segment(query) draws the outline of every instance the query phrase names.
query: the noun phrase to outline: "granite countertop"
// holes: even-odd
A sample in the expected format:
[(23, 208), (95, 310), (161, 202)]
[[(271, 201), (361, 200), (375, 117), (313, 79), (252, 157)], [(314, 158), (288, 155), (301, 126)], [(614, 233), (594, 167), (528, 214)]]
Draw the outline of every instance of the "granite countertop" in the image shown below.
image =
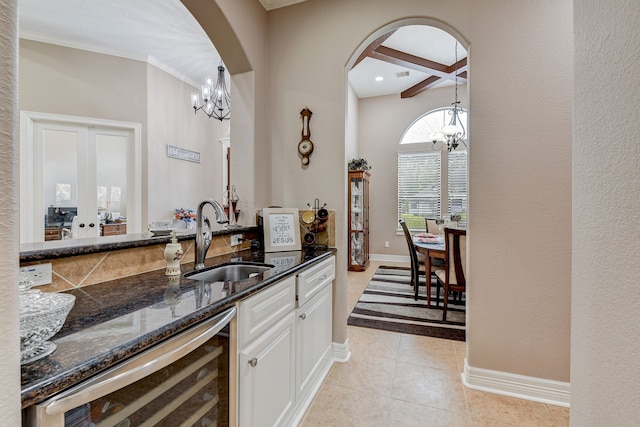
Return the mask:
[[(173, 335), (234, 305), (237, 301), (250, 295), (275, 282), (335, 253), (335, 248), (313, 252), (297, 251), (272, 253), (252, 252), (248, 250), (207, 259), (207, 267), (230, 262), (245, 261), (274, 264), (276, 268), (252, 278), (225, 286), (222, 282), (208, 283), (179, 276), (169, 277), (164, 275), (164, 269), (80, 288), (67, 292), (76, 296), (76, 301), (61, 330), (52, 340), (58, 347), (52, 355), (21, 367), (21, 399), (23, 408), (40, 402), (55, 394), (76, 384), (144, 350)], [(191, 269), (190, 265), (182, 267), (184, 273)]]

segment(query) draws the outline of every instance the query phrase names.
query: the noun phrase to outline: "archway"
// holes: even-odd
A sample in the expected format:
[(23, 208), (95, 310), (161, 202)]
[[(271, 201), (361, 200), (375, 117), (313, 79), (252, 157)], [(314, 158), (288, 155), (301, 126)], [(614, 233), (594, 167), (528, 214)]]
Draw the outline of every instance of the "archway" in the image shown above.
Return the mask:
[[(392, 231), (399, 228), (396, 205), (397, 185), (397, 175), (394, 163), (394, 159), (398, 151), (397, 144), (402, 134), (415, 118), (430, 110), (447, 106), (454, 100), (454, 88), (435, 89), (441, 93), (434, 96), (433, 105), (423, 105), (416, 97), (413, 102), (414, 111), (398, 120), (399, 110), (395, 111), (394, 107), (405, 101), (397, 95), (382, 97), (377, 102), (385, 107), (380, 106), (378, 114), (371, 114), (376, 101), (361, 100), (354, 94), (349, 82), (345, 79), (346, 120), (345, 147), (345, 164), (353, 157), (365, 157), (373, 167), (372, 177), (379, 192), (375, 194), (375, 200), (370, 200), (371, 230), (387, 230), (384, 238), (380, 232), (378, 238), (371, 236), (372, 246), (369, 252), (381, 256), (376, 259), (380, 261), (387, 260), (392, 261), (406, 255), (406, 245), (401, 234), (394, 234)], [(443, 31), (452, 36), (461, 46), (469, 51), (469, 43), (456, 29), (437, 19), (427, 17), (403, 19), (386, 24), (369, 34), (359, 45), (346, 62), (345, 75), (353, 68), (372, 45), (389, 33), (406, 26), (430, 26)], [(462, 101), (468, 106), (468, 94), (463, 90)], [(449, 49), (452, 57), (454, 53), (453, 39)], [(359, 109), (359, 121), (353, 115)], [(355, 132), (351, 130), (354, 126), (359, 126)], [(387, 146), (383, 147), (383, 141), (387, 140)], [(390, 241), (390, 245), (385, 244)]]

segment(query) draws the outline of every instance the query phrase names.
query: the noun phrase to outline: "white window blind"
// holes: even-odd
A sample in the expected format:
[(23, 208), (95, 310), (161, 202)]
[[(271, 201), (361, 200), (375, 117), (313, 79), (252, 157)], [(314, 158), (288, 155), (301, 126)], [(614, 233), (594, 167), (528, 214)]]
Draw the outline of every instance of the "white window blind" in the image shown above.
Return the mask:
[(432, 218), (440, 216), (441, 184), (441, 162), (440, 152), (418, 152), (414, 153), (398, 153), (398, 217), (405, 220), (409, 229), (425, 229), (425, 217)]
[(467, 199), (468, 191), (467, 168), (467, 150), (454, 150), (448, 154), (448, 209), (449, 215), (457, 213), (461, 215), (460, 227), (466, 228), (467, 224)]

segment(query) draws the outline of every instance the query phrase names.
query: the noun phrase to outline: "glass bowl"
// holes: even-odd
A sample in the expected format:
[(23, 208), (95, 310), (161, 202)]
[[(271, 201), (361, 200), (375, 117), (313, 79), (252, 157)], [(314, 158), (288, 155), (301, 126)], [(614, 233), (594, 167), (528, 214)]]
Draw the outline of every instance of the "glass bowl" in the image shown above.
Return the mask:
[(20, 294), (20, 332), (21, 354), (21, 364), (26, 364), (40, 359), (53, 353), (56, 349), (55, 343), (47, 341), (61, 329), (75, 301), (75, 296), (68, 294), (42, 292), (38, 290), (30, 290)]

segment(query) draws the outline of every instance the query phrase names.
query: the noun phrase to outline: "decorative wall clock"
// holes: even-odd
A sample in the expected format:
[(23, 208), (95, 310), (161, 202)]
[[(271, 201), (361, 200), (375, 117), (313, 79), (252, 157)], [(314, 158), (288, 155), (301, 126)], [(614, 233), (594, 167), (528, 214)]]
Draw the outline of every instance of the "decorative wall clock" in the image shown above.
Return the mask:
[(302, 157), (302, 165), (309, 165), (309, 158), (313, 152), (314, 146), (310, 138), (310, 129), (309, 124), (312, 114), (312, 112), (306, 107), (300, 112), (302, 124), (301, 140), (298, 145), (298, 151)]

